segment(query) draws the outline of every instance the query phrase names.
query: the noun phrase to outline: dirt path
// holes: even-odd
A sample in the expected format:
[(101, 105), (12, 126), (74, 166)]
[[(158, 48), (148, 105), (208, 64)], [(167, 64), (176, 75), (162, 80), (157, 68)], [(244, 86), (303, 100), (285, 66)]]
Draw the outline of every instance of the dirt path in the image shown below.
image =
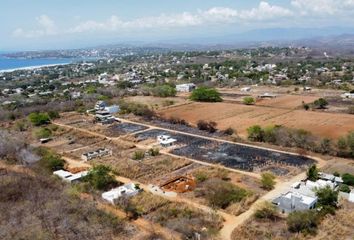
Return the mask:
[[(273, 190), (264, 195), (260, 198), (245, 212), (238, 216), (234, 216), (223, 211), (219, 210), (214, 210), (209, 207), (179, 196), (175, 197), (170, 197), (162, 195), (159, 195), (171, 201), (183, 203), (209, 213), (215, 212), (224, 218), (224, 225), (220, 232), (221, 239), (230, 240), (234, 229), (242, 224), (252, 216), (260, 202), (271, 200), (290, 189), (292, 184), (305, 178), (305, 173), (301, 173), (287, 181), (278, 182)], [(163, 128), (136, 122), (124, 119), (120, 119), (121, 122), (139, 124), (147, 127), (146, 131), (153, 129), (158, 129), (172, 132), (206, 139), (220, 142), (246, 146), (256, 148), (294, 155), (298, 155), (298, 154), (276, 150), (262, 147), (254, 146), (246, 144), (236, 143), (230, 141), (192, 134)], [(238, 170), (204, 162), (193, 159), (184, 158), (200, 164), (219, 168), (223, 168), (231, 171), (259, 178), (259, 174)], [(54, 123), (55, 124), (62, 127), (72, 129), (113, 141), (121, 138), (112, 138), (101, 134), (92, 132), (88, 130), (62, 124)], [(124, 177), (118, 176), (115, 178), (121, 182), (126, 183), (133, 182), (139, 184), (140, 187), (146, 191), (152, 192), (148, 186)], [(318, 162), (319, 167), (325, 166), (326, 162), (321, 159), (308, 156)], [(182, 158), (167, 151), (162, 151), (162, 153), (173, 157)], [(64, 159), (73, 164), (78, 164), (78, 161), (65, 157)], [(139, 148), (146, 149), (147, 146), (135, 144)], [(84, 166), (90, 166), (89, 164), (81, 163)]]

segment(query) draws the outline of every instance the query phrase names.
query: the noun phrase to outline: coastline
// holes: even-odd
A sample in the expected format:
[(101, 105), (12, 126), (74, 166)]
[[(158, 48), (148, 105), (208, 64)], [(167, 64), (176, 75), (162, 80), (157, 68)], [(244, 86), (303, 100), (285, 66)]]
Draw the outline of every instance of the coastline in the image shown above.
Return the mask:
[(5, 73), (17, 71), (22, 70), (33, 70), (46, 67), (53, 67), (57, 66), (68, 65), (72, 63), (70, 62), (66, 63), (62, 63), (52, 64), (38, 65), (25, 67), (21, 67), (12, 69), (6, 69), (0, 70), (0, 73)]

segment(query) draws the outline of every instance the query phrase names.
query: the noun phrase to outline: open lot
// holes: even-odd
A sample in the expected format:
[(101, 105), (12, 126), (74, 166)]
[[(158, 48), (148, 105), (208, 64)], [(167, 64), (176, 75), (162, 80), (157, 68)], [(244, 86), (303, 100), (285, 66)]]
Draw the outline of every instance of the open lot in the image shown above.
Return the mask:
[(345, 135), (350, 131), (354, 130), (354, 115), (344, 114), (318, 112), (286, 109), (262, 106), (249, 106), (233, 103), (192, 103), (187, 105), (179, 106), (160, 111), (160, 114), (166, 117), (175, 117), (186, 120), (192, 124), (196, 125), (199, 120), (205, 120), (217, 122), (219, 129), (225, 129), (229, 127), (235, 128), (240, 136), (247, 137), (247, 128), (256, 124), (263, 126), (276, 125), (282, 125), (290, 128), (303, 129), (311, 132), (316, 135), (323, 137), (327, 137), (335, 139)]

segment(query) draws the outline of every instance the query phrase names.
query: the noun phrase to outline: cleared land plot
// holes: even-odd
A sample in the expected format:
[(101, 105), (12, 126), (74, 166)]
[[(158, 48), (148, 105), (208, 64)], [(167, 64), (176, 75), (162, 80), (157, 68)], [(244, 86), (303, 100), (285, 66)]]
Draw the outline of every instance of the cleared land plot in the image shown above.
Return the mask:
[(274, 165), (282, 165), (286, 166), (289, 165), (301, 168), (314, 163), (314, 161), (305, 157), (293, 155), (255, 148), (235, 144), (219, 142), (215, 140), (211, 140), (183, 134), (177, 134), (169, 131), (153, 129), (155, 130), (149, 130), (135, 135), (136, 138), (143, 143), (149, 140), (151, 141), (156, 139), (160, 135), (169, 135), (177, 140), (177, 146), (172, 151), (173, 154), (198, 160), (214, 164), (220, 164), (227, 167), (249, 171), (261, 170), (262, 168)]
[(292, 109), (302, 107), (302, 103), (311, 103), (318, 99), (319, 97), (314, 96), (296, 95), (285, 95), (281, 96), (277, 96), (276, 98), (270, 99), (258, 99), (256, 105), (265, 106), (267, 106), (279, 108), (285, 108)]
[(182, 239), (193, 239), (196, 233), (201, 233), (201, 239), (218, 239), (217, 234), (222, 226), (222, 218), (216, 214), (212, 213), (207, 213), (201, 210), (199, 210), (182, 203), (177, 203), (169, 202), (161, 197), (145, 192), (131, 198), (130, 203), (137, 211), (141, 215), (148, 220), (160, 224), (169, 229), (182, 235)]
[(61, 118), (56, 121), (59, 123), (83, 129), (102, 134), (108, 137), (117, 137), (144, 130), (148, 128), (139, 124), (127, 123), (120, 123), (116, 122), (112, 124), (107, 125), (95, 124), (93, 116), (86, 115), (77, 113), (65, 113)]
[(105, 131), (104, 130), (105, 135), (109, 136), (110, 137), (115, 137), (132, 133), (148, 129), (147, 127), (141, 125), (130, 123), (114, 123), (116, 124), (109, 125)]
[(133, 97), (128, 97), (124, 99), (125, 101), (129, 102), (133, 102), (147, 105), (154, 109), (159, 108), (166, 107), (172, 105), (176, 105), (185, 103), (188, 101), (183, 97), (173, 97), (163, 98), (151, 96), (131, 96)]
[(316, 135), (323, 137), (327, 137), (335, 139), (345, 135), (350, 131), (354, 130), (354, 115), (317, 112), (298, 110), (281, 109), (258, 106), (248, 106), (240, 104), (224, 103), (194, 103), (186, 105), (179, 106), (159, 112), (167, 118), (172, 117), (183, 119), (195, 126), (199, 120), (204, 120), (215, 121), (218, 125), (218, 129), (225, 129), (229, 127), (236, 129), (239, 135), (247, 137), (247, 128), (256, 124), (263, 126), (276, 125), (282, 125), (290, 128), (303, 129), (311, 132)]
[(54, 135), (53, 140), (43, 145), (54, 149), (59, 153), (62, 153), (74, 150), (80, 148), (85, 147), (89, 145), (96, 144), (103, 141), (105, 139), (98, 137), (72, 130), (64, 130), (64, 131)]

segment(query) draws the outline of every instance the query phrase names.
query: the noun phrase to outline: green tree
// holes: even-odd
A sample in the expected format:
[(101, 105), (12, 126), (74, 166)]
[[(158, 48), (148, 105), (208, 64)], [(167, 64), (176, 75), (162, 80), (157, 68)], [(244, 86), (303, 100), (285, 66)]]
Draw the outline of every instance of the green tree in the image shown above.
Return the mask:
[(341, 184), (339, 187), (339, 191), (343, 192), (350, 193), (351, 190), (348, 185), (344, 184)]
[(346, 173), (342, 175), (343, 183), (351, 186), (354, 186), (354, 175), (347, 173)]
[(246, 105), (251, 105), (255, 104), (255, 99), (253, 97), (247, 96), (249, 97), (244, 97), (243, 99), (243, 103)]
[(201, 87), (196, 89), (191, 93), (190, 99), (194, 101), (207, 102), (221, 102), (222, 100), (220, 93), (215, 89), (213, 88)]
[(318, 201), (317, 204), (322, 207), (322, 211), (320, 211), (324, 214), (330, 213), (333, 214), (335, 213), (335, 208), (337, 207), (338, 197), (338, 191), (333, 190), (330, 186), (325, 186), (327, 187), (321, 188), (316, 190), (316, 196), (318, 197)]
[(41, 113), (33, 112), (35, 113), (31, 113), (28, 117), (29, 121), (35, 126), (40, 126), (46, 124), (48, 124), (50, 121), (50, 119), (47, 113)]
[(319, 173), (318, 175), (318, 170), (316, 165), (312, 165), (308, 170), (307, 172), (307, 176), (309, 180), (313, 181), (317, 181), (318, 177)]
[(97, 165), (92, 168), (84, 179), (84, 181), (88, 182), (91, 186), (98, 190), (104, 190), (109, 189), (113, 185), (117, 184), (117, 182), (111, 172), (111, 170), (109, 167), (102, 165)]
[(50, 129), (46, 128), (42, 128), (38, 129), (35, 133), (36, 137), (39, 139), (44, 138), (48, 138), (52, 135), (52, 131)]
[(267, 190), (272, 190), (274, 187), (276, 182), (275, 181), (275, 176), (272, 174), (268, 172), (266, 172), (261, 174), (261, 184), (262, 188), (266, 189)]
[(319, 109), (324, 109), (328, 104), (327, 100), (326, 100), (323, 98), (319, 98), (319, 99), (314, 101), (314, 105)]
[(255, 125), (253, 126), (252, 126), (247, 129), (248, 135), (248, 139), (249, 139), (253, 141), (261, 142), (264, 141), (264, 130), (259, 125)]

